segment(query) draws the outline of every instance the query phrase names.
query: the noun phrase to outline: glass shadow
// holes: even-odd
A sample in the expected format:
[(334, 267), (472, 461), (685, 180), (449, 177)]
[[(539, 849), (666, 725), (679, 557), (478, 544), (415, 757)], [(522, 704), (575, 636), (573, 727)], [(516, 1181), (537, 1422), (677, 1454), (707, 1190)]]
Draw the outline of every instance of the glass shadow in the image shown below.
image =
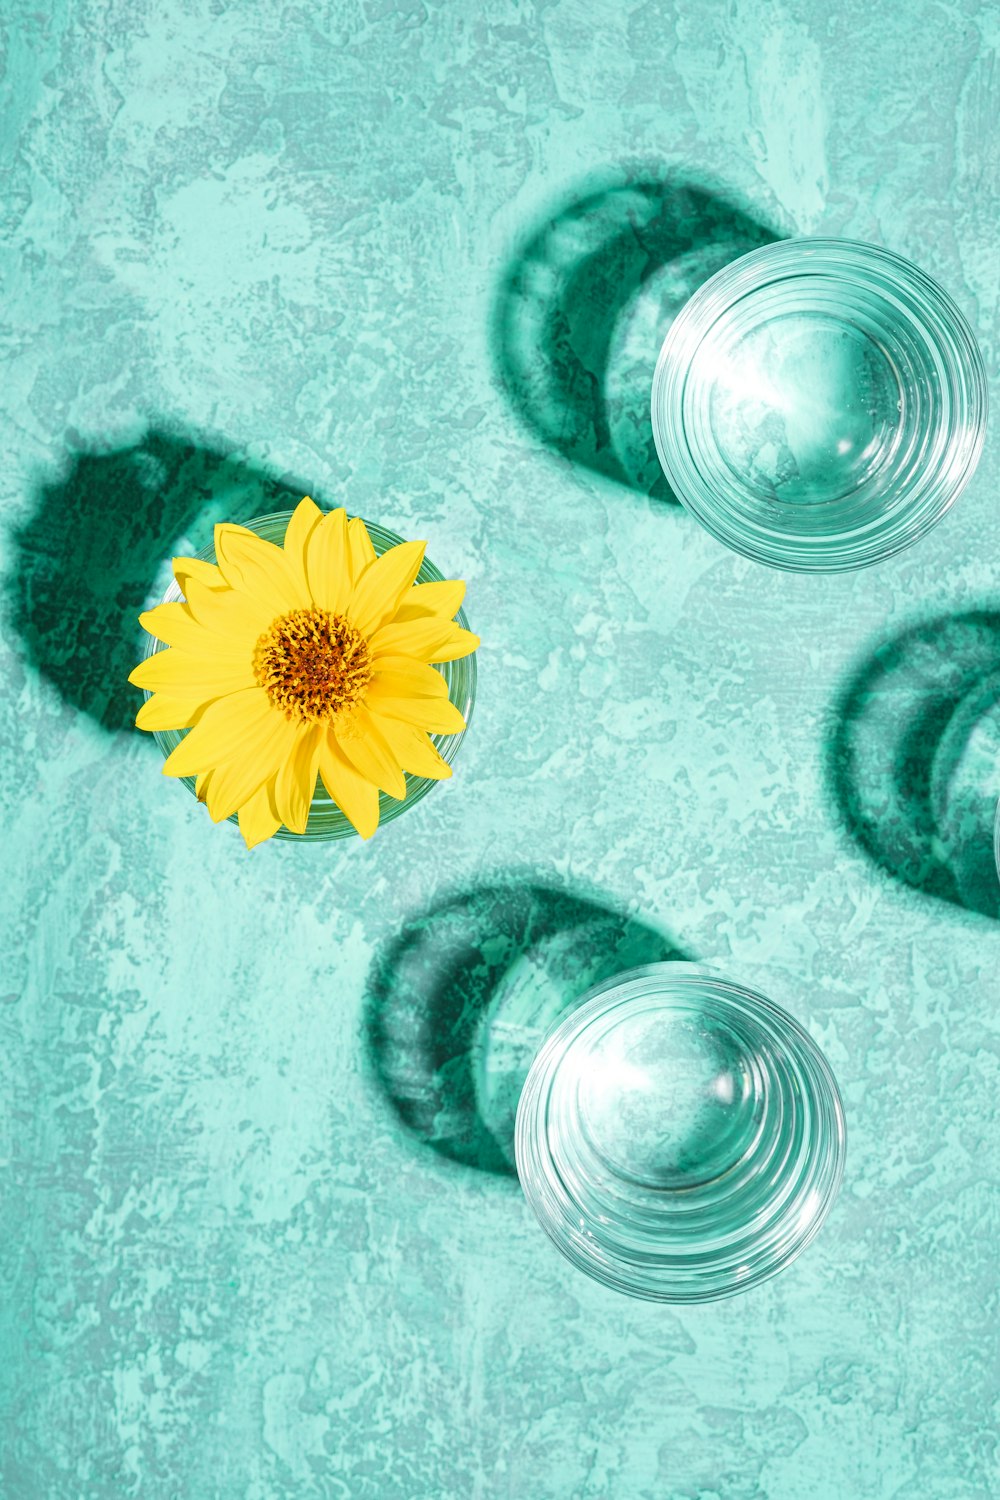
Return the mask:
[(1000, 610), (982, 609), (923, 622), (881, 645), (860, 667), (840, 695), (827, 737), (826, 766), (829, 787), (853, 837), (881, 868), (919, 891), (1000, 919), (1000, 891), (993, 851), (993, 826), (1000, 785)]
[(142, 697), (126, 681), (139, 658), (142, 633), (136, 619), (160, 576), (167, 582), (165, 569), (174, 553), (197, 550), (210, 541), (216, 521), (242, 522), (262, 513), (293, 508), (306, 491), (282, 482), (238, 456), (200, 447), (176, 435), (151, 430), (139, 443), (115, 451), (76, 453), (64, 475), (37, 488), (30, 518), (12, 534), (14, 564), (5, 584), (13, 623), (24, 645), (29, 663), (57, 688), (63, 699), (110, 731), (131, 730)]
[(678, 311), (704, 281), (738, 256), (780, 237), (773, 229), (747, 215), (720, 193), (682, 179), (645, 174), (628, 181), (597, 178), (531, 230), (503, 273), (493, 309), (491, 340), (499, 380), (516, 411), (549, 447), (578, 463), (656, 499), (675, 500), (656, 456), (649, 413), (654, 368), (664, 338)]
[(588, 987), (632, 967), (686, 957), (667, 936), (642, 922), (586, 898), (536, 883), (510, 881), (479, 887), (435, 907), (406, 926), (375, 961), (364, 1004), (367, 1056), (379, 1085), (403, 1124), (429, 1147), (452, 1160), (498, 1175), (514, 1175), (514, 1123), (520, 1093), (535, 1053), (551, 1026), (575, 1006)]

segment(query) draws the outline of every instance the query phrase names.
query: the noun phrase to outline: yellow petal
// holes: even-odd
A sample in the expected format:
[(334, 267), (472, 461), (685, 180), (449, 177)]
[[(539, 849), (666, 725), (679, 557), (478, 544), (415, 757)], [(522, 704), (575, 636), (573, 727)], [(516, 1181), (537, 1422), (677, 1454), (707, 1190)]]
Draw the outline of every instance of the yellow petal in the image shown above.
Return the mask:
[(397, 761), (371, 715), (363, 705), (359, 704), (351, 711), (348, 731), (343, 731), (334, 726), (334, 733), (338, 744), (344, 755), (356, 769), (371, 782), (399, 800), (404, 799), (406, 794), (405, 778)]
[(426, 543), (422, 541), (408, 541), (393, 547), (379, 557), (367, 568), (354, 588), (347, 609), (348, 618), (363, 635), (370, 636), (394, 614), (402, 598), (418, 573), (423, 559)]
[[(262, 688), (255, 687), (236, 692), (210, 703), (192, 730), (171, 753), (164, 765), (164, 774), (179, 776), (193, 775), (218, 765), (239, 754), (244, 744), (256, 743), (273, 724), (287, 725), (285, 718), (272, 707)], [(263, 772), (257, 784), (269, 773), (270, 767)]]
[(208, 788), (214, 773), (211, 770), (198, 775), (195, 780), (195, 795), (200, 802), (204, 803), (206, 799)]
[(177, 646), (194, 651), (211, 650), (214, 638), (197, 622), (188, 605), (182, 602), (167, 602), (140, 614), (139, 622), (150, 635), (170, 646)]
[[(215, 766), (207, 798), (209, 812), (214, 822), (223, 821), (235, 812), (273, 775), (293, 752), (300, 728), (273, 710), (267, 722), (244, 736), (238, 751), (229, 759)], [(191, 734), (196, 733), (200, 725), (196, 725)]]
[(203, 588), (221, 588), (225, 586), (225, 580), (217, 566), (201, 559), (190, 557), (175, 557), (172, 563), (173, 574), (182, 592), (187, 595), (187, 585), (193, 581)]
[(236, 589), (206, 590), (194, 584), (189, 590), (187, 603), (195, 620), (215, 638), (224, 641), (230, 649), (240, 648), (252, 654), (255, 643), (278, 616), (272, 608), (248, 594)]
[(384, 691), (378, 682), (373, 680), (366, 692), (366, 705), (371, 713), (396, 719), (432, 733), (457, 733), (465, 728), (465, 721), (459, 711), (448, 699), (437, 697), (394, 696)]
[(416, 776), (443, 780), (451, 777), (452, 769), (423, 731), (393, 719), (381, 717), (376, 712), (373, 716), (380, 731), (404, 770)]
[(204, 700), (185, 700), (168, 697), (165, 693), (158, 693), (146, 700), (137, 713), (135, 722), (137, 728), (148, 731), (189, 728)]
[(363, 519), (356, 517), (348, 522), (348, 548), (352, 583), (356, 585), (365, 571), (376, 559), (376, 553)]
[(370, 650), (376, 658), (381, 654), (410, 656), (425, 662), (442, 662), (470, 654), (481, 644), (477, 636), (447, 621), (430, 617), (411, 622), (398, 623), (398, 615), (395, 620), (383, 626), (374, 634), (369, 643)]
[(447, 697), (448, 687), (442, 674), (434, 668), (411, 657), (397, 656), (384, 656), (375, 663), (370, 686), (377, 684), (382, 695), (387, 696)]
[(326, 514), (310, 536), (306, 560), (306, 568), (312, 601), (320, 608), (341, 615), (345, 610), (351, 589), (347, 534), (347, 518), (343, 507)]
[(183, 588), (186, 604), (197, 622), (217, 634), (236, 635), (238, 631), (246, 635), (253, 631), (254, 641), (275, 617), (275, 611), (248, 594), (232, 589), (223, 583), (218, 587), (209, 587), (196, 575), (184, 579)]
[(276, 811), (273, 800), (274, 785), (272, 777), (257, 790), (252, 797), (238, 809), (238, 819), (240, 830), (249, 849), (266, 840), (270, 839), (281, 825), (281, 820)]
[(406, 594), (395, 615), (395, 623), (401, 623), (433, 616), (451, 621), (460, 609), (466, 590), (466, 584), (460, 580), (443, 580), (416, 585)]
[(323, 513), (311, 498), (306, 496), (297, 505), (288, 524), (283, 544), (283, 548), (286, 560), (305, 599), (309, 593), (306, 565), (307, 546), (311, 534), (323, 519)]
[(220, 584), (216, 586), (209, 586), (197, 576), (185, 577), (181, 585), (184, 599), (193, 614), (197, 615), (197, 605), (202, 602), (207, 605), (233, 592), (220, 578)]
[(377, 828), (379, 820), (379, 795), (377, 787), (360, 774), (342, 753), (332, 731), (327, 731), (321, 739), (319, 762), (320, 775), (330, 796), (362, 837), (370, 838)]
[(320, 742), (326, 731), (326, 726), (317, 724), (300, 733), (291, 753), (279, 768), (275, 783), (275, 804), (282, 822), (294, 833), (301, 834), (305, 832), (317, 779)]
[(248, 594), (262, 603), (277, 616), (307, 605), (309, 600), (303, 596), (281, 548), (265, 540), (246, 528), (229, 524), (218, 524), (215, 528), (215, 550), (225, 581), (232, 587)]
[(246, 654), (201, 656), (172, 647), (154, 653), (134, 668), (128, 679), (133, 685), (152, 691), (165, 690), (169, 696), (180, 699), (217, 697), (256, 685), (251, 658)]
[(449, 642), (442, 648), (438, 648), (429, 658), (432, 662), (441, 663), (459, 659), (470, 655), (478, 649), (481, 643), (480, 637), (474, 633), (456, 626)]

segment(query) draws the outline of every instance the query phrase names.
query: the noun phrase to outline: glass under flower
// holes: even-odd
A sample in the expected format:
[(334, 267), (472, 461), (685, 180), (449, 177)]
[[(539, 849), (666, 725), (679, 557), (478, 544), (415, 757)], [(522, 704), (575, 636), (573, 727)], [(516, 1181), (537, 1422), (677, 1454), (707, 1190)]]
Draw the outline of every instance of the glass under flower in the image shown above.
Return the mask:
[(139, 618), (151, 637), (146, 657), (128, 679), (148, 695), (135, 723), (154, 733), (167, 757), (163, 773), (186, 780), (216, 822), (236, 818), (249, 848), (275, 835), (320, 838), (373, 834), (379, 824), (419, 799), (436, 781), (446, 779), (474, 702), (476, 638), (461, 611), (465, 583), (444, 579), (424, 555), (424, 542), (407, 542), (340, 509), (325, 514), (307, 496), (292, 513), (263, 517), (244, 526), (216, 526), (214, 554), (174, 559), (174, 583), (161, 604)]

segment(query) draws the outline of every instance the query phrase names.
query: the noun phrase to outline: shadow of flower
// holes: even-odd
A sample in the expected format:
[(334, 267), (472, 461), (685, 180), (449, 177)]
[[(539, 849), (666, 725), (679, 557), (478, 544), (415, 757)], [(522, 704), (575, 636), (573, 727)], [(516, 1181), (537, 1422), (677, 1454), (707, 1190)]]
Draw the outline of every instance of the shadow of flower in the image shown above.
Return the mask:
[(668, 937), (639, 920), (622, 915), (594, 901), (536, 883), (509, 881), (473, 889), (436, 907), (408, 925), (375, 961), (367, 989), (365, 1031), (368, 1057), (379, 1084), (403, 1124), (439, 1154), (486, 1172), (512, 1175), (514, 1121), (522, 1084), (543, 1037), (591, 986), (619, 972), (645, 964), (685, 957)]
[(1000, 611), (983, 609), (925, 622), (882, 644), (852, 677), (837, 702), (826, 746), (827, 777), (834, 799), (852, 835), (882, 869), (918, 890), (995, 918), (1000, 916), (1000, 892), (993, 852), (993, 824), (1000, 787)]
[(550, 447), (571, 460), (657, 499), (674, 500), (655, 453), (649, 413), (652, 379), (661, 343), (678, 311), (702, 283), (735, 258), (779, 237), (717, 193), (679, 178), (645, 175), (629, 181), (592, 179), (579, 194), (533, 229), (504, 271), (493, 311), (492, 345), (500, 383), (523, 420)]
[(31, 665), (57, 688), (63, 699), (112, 732), (131, 729), (141, 698), (125, 680), (139, 658), (141, 634), (136, 615), (149, 602), (151, 591), (175, 552), (196, 550), (210, 541), (215, 521), (243, 522), (255, 515), (292, 508), (306, 491), (283, 483), (238, 456), (210, 450), (161, 432), (150, 432), (138, 444), (115, 451), (77, 453), (64, 476), (39, 487), (32, 516), (14, 534), (14, 565), (6, 581), (13, 621)]

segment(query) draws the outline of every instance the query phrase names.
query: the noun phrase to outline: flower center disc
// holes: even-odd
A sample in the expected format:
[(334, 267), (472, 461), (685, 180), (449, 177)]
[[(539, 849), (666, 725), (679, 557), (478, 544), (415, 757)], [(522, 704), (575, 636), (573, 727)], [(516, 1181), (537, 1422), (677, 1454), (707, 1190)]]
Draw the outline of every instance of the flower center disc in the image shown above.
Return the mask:
[(318, 608), (295, 610), (276, 619), (257, 641), (253, 656), (253, 672), (273, 705), (291, 719), (307, 722), (323, 722), (357, 702), (373, 674), (366, 638), (343, 617)]

